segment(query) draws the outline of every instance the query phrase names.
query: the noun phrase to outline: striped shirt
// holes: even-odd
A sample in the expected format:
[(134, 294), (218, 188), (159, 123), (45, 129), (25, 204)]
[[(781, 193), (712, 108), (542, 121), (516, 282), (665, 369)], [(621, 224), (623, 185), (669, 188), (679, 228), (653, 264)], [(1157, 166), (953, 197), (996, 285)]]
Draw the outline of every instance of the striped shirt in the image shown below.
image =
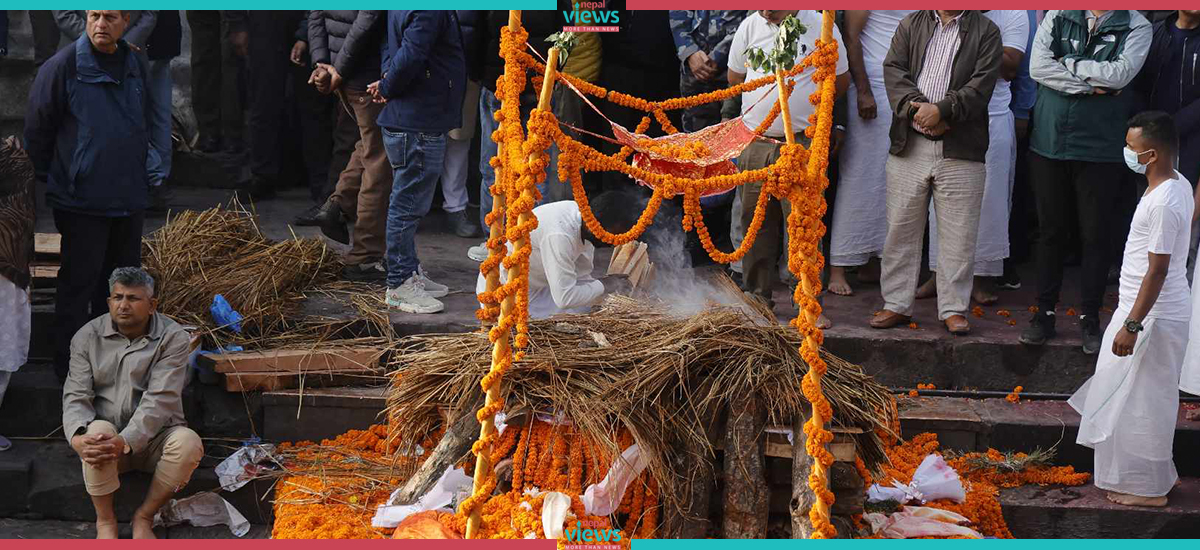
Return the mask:
[[(961, 13), (946, 24), (936, 10), (931, 13), (937, 23), (934, 33), (927, 46), (923, 67), (917, 81), (918, 88), (929, 102), (935, 103), (944, 99), (950, 83), (954, 58), (961, 44), (959, 29), (961, 20), (965, 12)], [(911, 126), (920, 132), (921, 126), (914, 121)]]

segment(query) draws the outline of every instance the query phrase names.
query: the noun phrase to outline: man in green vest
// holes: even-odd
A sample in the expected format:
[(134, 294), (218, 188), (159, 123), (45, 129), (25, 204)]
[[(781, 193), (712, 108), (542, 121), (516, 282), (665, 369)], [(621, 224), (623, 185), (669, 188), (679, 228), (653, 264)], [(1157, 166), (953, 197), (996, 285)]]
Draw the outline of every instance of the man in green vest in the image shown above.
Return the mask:
[(1030, 74), (1040, 85), (1034, 110), (1030, 148), (1030, 170), (1039, 219), (1038, 258), (1038, 312), (1019, 338), (1023, 344), (1041, 345), (1056, 335), (1054, 310), (1059, 300), (1069, 234), (1075, 223), (1082, 245), (1080, 320), (1084, 353), (1093, 354), (1099, 351), (1101, 334), (1098, 316), (1107, 283), (1111, 204), (1117, 199), (1124, 178), (1123, 151), (1127, 120), (1133, 113), (1134, 93), (1122, 93), (1142, 68), (1152, 40), (1151, 24), (1138, 12), (1129, 10), (1053, 10), (1047, 13), (1036, 33), (1030, 59)]

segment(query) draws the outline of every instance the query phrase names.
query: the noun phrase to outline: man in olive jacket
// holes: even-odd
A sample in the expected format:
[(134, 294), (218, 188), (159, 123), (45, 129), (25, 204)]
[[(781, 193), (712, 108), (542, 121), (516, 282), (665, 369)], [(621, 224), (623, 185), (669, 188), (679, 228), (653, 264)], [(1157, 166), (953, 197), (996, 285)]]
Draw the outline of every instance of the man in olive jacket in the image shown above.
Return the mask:
[(969, 309), (979, 217), (985, 178), (985, 155), (989, 144), (987, 107), (999, 72), (1002, 44), (998, 27), (975, 10), (923, 10), (910, 14), (900, 23), (884, 62), (884, 75), (890, 104), (894, 113), (890, 131), (891, 143), (887, 165), (887, 204), (888, 232), (883, 253), (881, 287), (886, 306), (870, 321), (873, 328), (889, 328), (910, 322), (920, 268), (922, 242), (931, 198), (936, 210), (939, 246), (937, 278), (939, 318), (953, 335), (970, 332), (965, 315)]
[(1056, 335), (1054, 310), (1059, 300), (1063, 274), (1063, 262), (1071, 230), (1076, 228), (1082, 243), (1080, 323), (1084, 353), (1095, 354), (1100, 350), (1101, 334), (1098, 317), (1107, 281), (1112, 204), (1117, 200), (1127, 173), (1122, 163), (1127, 121), (1133, 113), (1135, 93), (1122, 93), (1140, 71), (1152, 41), (1151, 23), (1134, 10), (1052, 10), (1045, 16), (1036, 33), (1030, 57), (1030, 76), (1040, 84), (1033, 115), (1030, 145), (1030, 170), (1039, 220), (1038, 257), (1038, 311), (1020, 337), (1021, 344), (1041, 345)]

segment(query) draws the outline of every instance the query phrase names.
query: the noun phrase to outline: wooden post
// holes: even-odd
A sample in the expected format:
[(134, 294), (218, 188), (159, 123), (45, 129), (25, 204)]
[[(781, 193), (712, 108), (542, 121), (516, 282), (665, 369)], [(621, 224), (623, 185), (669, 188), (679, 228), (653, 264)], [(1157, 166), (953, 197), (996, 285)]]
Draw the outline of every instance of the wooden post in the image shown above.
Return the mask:
[(778, 94), (780, 105), (780, 116), (783, 122), (786, 143), (790, 145), (795, 142), (792, 122), (790, 118), (790, 107), (788, 103), (788, 92), (782, 69), (776, 68), (775, 73)]
[(439, 443), (414, 474), (401, 488), (395, 504), (413, 504), (430, 490), (446, 471), (469, 452), (473, 442), (472, 434), (478, 430), (480, 424), (474, 411), (468, 410), (462, 413), (449, 428)]
[(724, 483), (722, 537), (728, 539), (766, 539), (767, 532), (769, 493), (764, 471), (766, 413), (761, 401), (754, 394), (731, 400), (728, 410), (728, 423), (725, 434), (724, 453)]

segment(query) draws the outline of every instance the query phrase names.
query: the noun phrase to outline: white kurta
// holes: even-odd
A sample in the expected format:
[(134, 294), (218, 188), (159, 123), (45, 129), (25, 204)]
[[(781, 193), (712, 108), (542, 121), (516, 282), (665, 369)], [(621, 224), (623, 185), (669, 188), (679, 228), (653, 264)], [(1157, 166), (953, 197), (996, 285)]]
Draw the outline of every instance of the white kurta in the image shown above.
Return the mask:
[[(1072, 397), (1068, 403), (1082, 415), (1077, 443), (1095, 449), (1094, 481), (1097, 487), (1122, 493), (1148, 497), (1166, 496), (1178, 478), (1173, 461), (1173, 441), (1179, 405), (1177, 388), (1188, 342), (1190, 311), (1186, 303), (1190, 296), (1185, 275), (1193, 207), (1190, 184), (1180, 176), (1161, 185), (1142, 197), (1133, 218), (1123, 260), (1118, 308), (1104, 335), (1095, 373)], [(1143, 321), (1144, 331), (1139, 334), (1132, 354), (1123, 358), (1112, 354), (1112, 342), (1132, 308), (1149, 264), (1148, 253), (1171, 254), (1170, 266), (1159, 298)]]
[(884, 82), (882, 64), (900, 21), (914, 10), (870, 10), (866, 25), (860, 35), (865, 69), (877, 107), (877, 118), (865, 120), (858, 116), (857, 90), (853, 82), (847, 93), (849, 114), (847, 124), (846, 140), (840, 152), (838, 189), (832, 217), (830, 263), (835, 266), (855, 266), (865, 264), (870, 257), (881, 255), (887, 231), (886, 210), (886, 162), (890, 145), (889, 133), (892, 115)]
[(1194, 282), (1192, 289), (1192, 316), (1197, 322), (1191, 324), (1190, 333), (1179, 383), (1179, 389), (1192, 395), (1200, 395), (1200, 295), (1196, 294), (1200, 291), (1200, 285)]
[[(532, 319), (541, 319), (560, 313), (580, 313), (597, 304), (604, 295), (604, 285), (592, 276), (594, 268), (594, 246), (581, 238), (583, 224), (578, 205), (573, 201), (568, 200), (539, 205), (532, 211), (538, 220), (538, 227), (530, 233), (531, 250), (529, 281), (529, 312)], [(486, 290), (486, 281), (482, 274), (477, 278), (477, 294)], [(506, 280), (502, 269), (501, 280)]]
[[(1002, 276), (1003, 262), (1010, 254), (1008, 225), (1015, 177), (1016, 150), (1014, 117), (1011, 111), (1011, 83), (1001, 78), (997, 80), (989, 105), (989, 146), (985, 158), (986, 172), (984, 194), (981, 206), (974, 272), (975, 276)], [(1001, 31), (1003, 47), (1015, 49), (1024, 53), (1030, 32), (1027, 15), (1023, 10), (992, 10), (983, 15), (995, 23)], [(930, 222), (930, 269), (937, 272), (937, 243), (936, 218), (931, 204)]]

